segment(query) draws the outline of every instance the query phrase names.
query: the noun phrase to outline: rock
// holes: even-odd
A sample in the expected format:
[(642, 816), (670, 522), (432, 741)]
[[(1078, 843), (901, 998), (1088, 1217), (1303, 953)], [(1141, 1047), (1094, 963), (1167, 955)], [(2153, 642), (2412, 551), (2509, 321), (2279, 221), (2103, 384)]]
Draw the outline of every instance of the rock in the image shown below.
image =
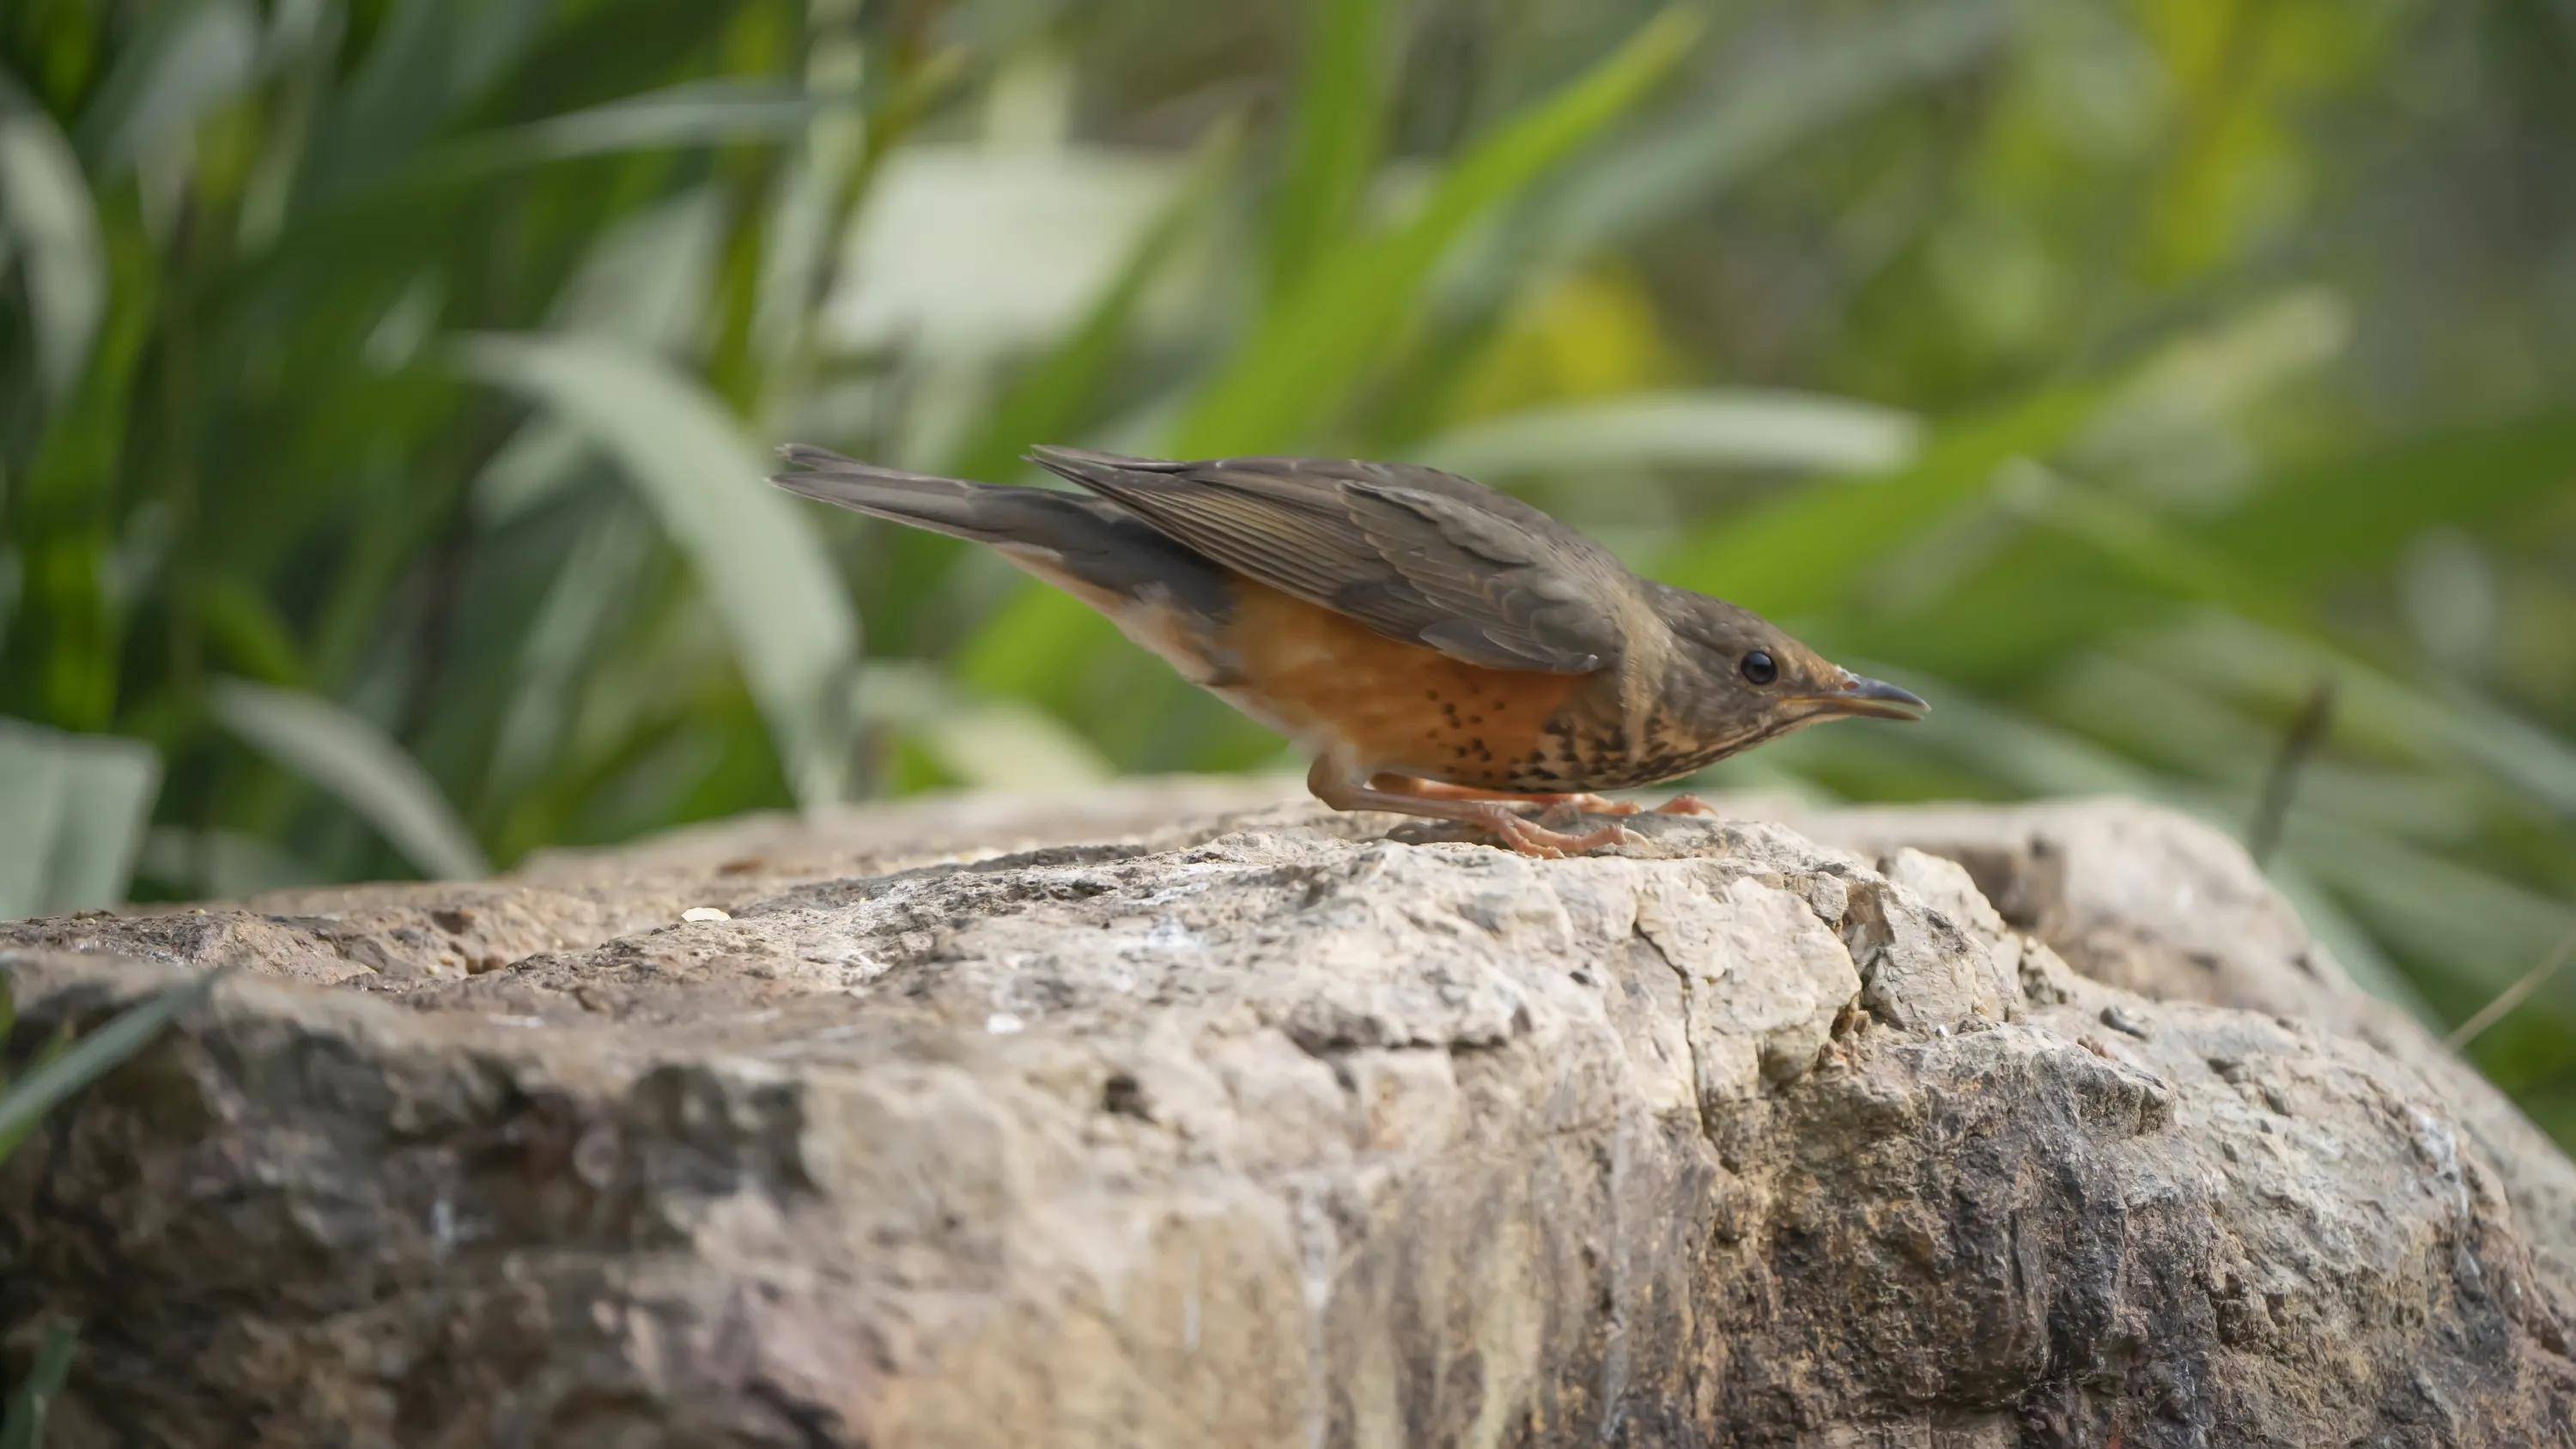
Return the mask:
[(208, 1008), (44, 1124), (0, 1172), (0, 1314), (16, 1349), (57, 1316), (85, 1325), (58, 1442), (901, 1444), (2509, 1444), (2570, 1442), (2575, 1168), (2411, 1023), (2357, 995), (2222, 838), (2132, 806), (1852, 813), (1777, 823), (1651, 818), (1628, 855), (1536, 862), (1377, 817), (1332, 817), (1256, 784), (1129, 787), (1097, 802), (981, 803), (704, 831), (622, 853), (550, 859), (496, 882), (307, 892), (232, 907), (0, 925), (0, 959), (21, 1004), (12, 1054), (208, 965), (239, 965)]
[(2541, 1261), (2563, 1302), (2576, 1297), (2576, 1167), (2506, 1099), (2398, 1008), (2357, 990), (2329, 954), (2313, 940), (2240, 849), (2210, 828), (2171, 812), (2108, 799), (2029, 806), (2006, 811), (1944, 808), (1844, 811), (1790, 822), (1898, 871), (1888, 853), (1928, 853), (1958, 862), (2014, 929), (2048, 944), (2085, 976), (2156, 1000), (2205, 1002), (2300, 1020), (2313, 1028), (2365, 1042), (2424, 1076), (2487, 1161), (2512, 1165), (2501, 1184), (2527, 1229), (2556, 1250)]

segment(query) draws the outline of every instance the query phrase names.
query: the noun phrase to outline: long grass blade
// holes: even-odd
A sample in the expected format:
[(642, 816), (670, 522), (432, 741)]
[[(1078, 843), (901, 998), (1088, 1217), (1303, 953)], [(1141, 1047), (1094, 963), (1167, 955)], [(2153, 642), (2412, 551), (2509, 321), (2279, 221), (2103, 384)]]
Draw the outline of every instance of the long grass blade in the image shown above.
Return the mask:
[(103, 1025), (79, 1038), (64, 1052), (0, 1089), (0, 1160), (4, 1158), (46, 1114), (151, 1043), (167, 1027), (210, 995), (226, 971), (216, 968), (163, 990), (123, 1011)]
[(2463, 1022), (2446, 1037), (2445, 1044), (2455, 1051), (2463, 1049), (2517, 1007), (2561, 971), (2576, 954), (2576, 931), (2571, 931), (2543, 961), (2498, 994), (2484, 1007)]
[(49, 1328), (25, 1376), (10, 1394), (5, 1418), (0, 1418), (0, 1449), (42, 1449), (51, 1400), (65, 1387), (77, 1344), (77, 1331), (67, 1323), (56, 1323)]
[(1524, 234), (1492, 261), (1501, 273), (1486, 280), (1488, 290), (1534, 267), (1594, 254), (1689, 209), (1699, 208), (1807, 140), (1908, 88), (1958, 73), (1993, 52), (2009, 32), (2013, 6), (2000, 0), (1943, 0), (1872, 15), (1865, 27), (1846, 34), (1800, 39), (1786, 57), (1766, 46), (1699, 91), (1705, 99), (1552, 188), (1545, 210), (1528, 219)]
[(475, 878), (489, 873), (488, 860), (425, 770), (379, 727), (321, 696), (232, 679), (214, 681), (208, 697), (215, 718), (234, 734), (292, 774), (326, 790), (372, 826), (419, 869), (432, 878)]
[(0, 718), (0, 800), (9, 802), (8, 828), (0, 833), (0, 919), (110, 906), (123, 900), (161, 776), (158, 754), (139, 741), (61, 732)]
[(502, 145), (531, 159), (555, 160), (628, 151), (788, 138), (798, 134), (820, 110), (857, 103), (855, 94), (810, 92), (791, 86), (720, 80), (684, 84), (525, 124), (499, 138)]
[(763, 484), (763, 451), (752, 446), (715, 398), (650, 354), (583, 337), (482, 334), (461, 340), (454, 355), (469, 374), (540, 403), (614, 459), (693, 566), (730, 634), (750, 688), (766, 717), (797, 799), (818, 806), (841, 798), (855, 740), (852, 698), (859, 648), (858, 623), (817, 540), (794, 514), (788, 496)]
[(2553, 408), (2518, 417), (2414, 438), (2355, 457), (2332, 459), (2269, 480), (2226, 515), (2197, 530), (2211, 545), (2260, 566), (2267, 578), (2282, 584), (2370, 567), (2435, 525), (2466, 526), (2564, 495), (2576, 481), (2576, 410)]
[(1272, 203), (1268, 229), (1270, 294), (1274, 300), (1292, 295), (1320, 254), (1355, 228), (1382, 149), (1395, 18), (1380, 0), (1313, 0), (1304, 8), (1307, 19), (1304, 53), (1288, 124), (1287, 158)]
[(33, 324), (38, 380), (52, 399), (64, 398), (79, 378), (107, 305), (108, 267), (93, 203), (74, 148), (52, 120), (34, 106), (5, 74), (0, 74), (0, 268), (14, 251), (23, 270), (28, 314)]
[(1912, 465), (1855, 488), (1810, 488), (1744, 516), (1713, 524), (1667, 560), (1660, 578), (1721, 595), (1775, 615), (1797, 614), (1828, 604), (1883, 558), (1967, 504), (1990, 496), (2013, 461), (2045, 456), (2074, 436), (2090, 416), (2101, 391), (2096, 387), (2053, 387), (1992, 414), (1944, 426), (1931, 436)]
[(146, 10), (141, 37), (125, 48), (79, 120), (73, 138), (87, 169), (103, 180), (115, 180), (144, 157), (171, 152), (207, 112), (236, 95), (254, 79), (259, 59), (258, 20), (244, 0), (176, 0)]
[(1773, 468), (1861, 474), (1891, 472), (1911, 462), (1923, 432), (1919, 421), (1897, 410), (1820, 395), (1747, 390), (1642, 394), (1527, 411), (1471, 423), (1430, 440), (1415, 452), (1415, 461), (1481, 478), (1618, 468)]
[(1055, 718), (1018, 700), (978, 698), (919, 666), (890, 663), (873, 667), (862, 705), (869, 720), (895, 727), (960, 784), (973, 788), (1050, 792), (1098, 783), (1114, 773), (1099, 753)]
[(1206, 224), (1240, 152), (1243, 132), (1238, 121), (1230, 120), (1213, 128), (1179, 187), (1069, 332), (1007, 385), (982, 422), (958, 448), (944, 471), (958, 477), (991, 479), (1008, 469), (1031, 445), (1079, 435), (1090, 405), (1102, 392), (1110, 366), (1132, 341), (1139, 307), (1194, 228)]
[(1307, 279), (1277, 305), (1201, 392), (1177, 428), (1171, 451), (1182, 456), (1256, 452), (1287, 446), (1333, 412), (1357, 389), (1372, 360), (1420, 299), (1423, 282), (1468, 229), (1546, 174), (1641, 100), (1680, 61), (1702, 29), (1697, 12), (1676, 6), (1643, 27), (1611, 57), (1476, 145), (1442, 176), (1410, 218), (1386, 232), (1349, 241), (1315, 262)]

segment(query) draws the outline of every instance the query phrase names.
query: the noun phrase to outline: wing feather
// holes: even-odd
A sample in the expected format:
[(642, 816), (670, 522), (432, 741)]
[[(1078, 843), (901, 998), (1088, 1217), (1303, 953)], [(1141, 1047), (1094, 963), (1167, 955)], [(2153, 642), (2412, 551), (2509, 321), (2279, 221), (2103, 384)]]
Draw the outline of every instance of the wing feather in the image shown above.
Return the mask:
[(1249, 578), (1354, 618), (1376, 631), (1484, 667), (1560, 673), (1589, 673), (1615, 661), (1621, 644), (1617, 606), (1632, 589), (1632, 576), (1596, 544), (1526, 505), (1451, 474), (1398, 464), (1259, 458), (1172, 463), (1058, 449), (1040, 449), (1034, 460), (1124, 509), (1172, 539)]

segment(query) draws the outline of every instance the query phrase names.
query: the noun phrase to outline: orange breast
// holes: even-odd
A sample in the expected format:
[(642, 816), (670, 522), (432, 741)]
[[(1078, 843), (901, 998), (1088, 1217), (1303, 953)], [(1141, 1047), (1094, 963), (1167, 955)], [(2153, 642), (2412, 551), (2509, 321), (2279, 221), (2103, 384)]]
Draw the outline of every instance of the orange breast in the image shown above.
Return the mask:
[(1261, 585), (1237, 580), (1237, 610), (1219, 641), (1237, 664), (1237, 679), (1217, 691), (1250, 715), (1315, 747), (1337, 749), (1367, 768), (1486, 788), (1509, 789), (1549, 747), (1545, 729), (1588, 676), (1486, 669), (1462, 663), (1425, 646), (1392, 641), (1341, 615)]

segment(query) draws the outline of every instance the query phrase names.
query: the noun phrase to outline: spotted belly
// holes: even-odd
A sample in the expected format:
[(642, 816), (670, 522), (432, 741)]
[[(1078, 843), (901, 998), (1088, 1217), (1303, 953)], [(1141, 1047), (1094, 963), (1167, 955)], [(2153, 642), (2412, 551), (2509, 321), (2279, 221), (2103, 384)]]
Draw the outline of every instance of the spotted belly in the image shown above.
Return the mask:
[(1493, 789), (1515, 789), (1508, 779), (1543, 745), (1543, 728), (1585, 684), (1586, 676), (1486, 669), (1464, 663), (1425, 646), (1389, 639), (1340, 614), (1256, 584), (1237, 583), (1237, 606), (1220, 636), (1229, 674), (1211, 689), (1246, 714), (1308, 746), (1365, 769)]
[(1505, 780), (1493, 787), (1528, 792), (1613, 790), (1651, 785), (1686, 776), (1747, 746), (1745, 742), (1694, 736), (1661, 719), (1649, 719), (1641, 729), (1631, 730), (1623, 721), (1602, 711), (1579, 708), (1566, 710), (1545, 725), (1539, 746), (1513, 761)]
[(1389, 639), (1343, 615), (1239, 578), (1233, 608), (1223, 621), (1185, 617), (1155, 601), (1089, 599), (1132, 637), (1256, 722), (1368, 772), (1385, 772), (1483, 789), (1536, 793), (1614, 789), (1647, 785), (1686, 775), (1751, 743), (1698, 738), (1661, 713), (1630, 730), (1612, 676), (1497, 670), (1467, 664), (1425, 646)]

